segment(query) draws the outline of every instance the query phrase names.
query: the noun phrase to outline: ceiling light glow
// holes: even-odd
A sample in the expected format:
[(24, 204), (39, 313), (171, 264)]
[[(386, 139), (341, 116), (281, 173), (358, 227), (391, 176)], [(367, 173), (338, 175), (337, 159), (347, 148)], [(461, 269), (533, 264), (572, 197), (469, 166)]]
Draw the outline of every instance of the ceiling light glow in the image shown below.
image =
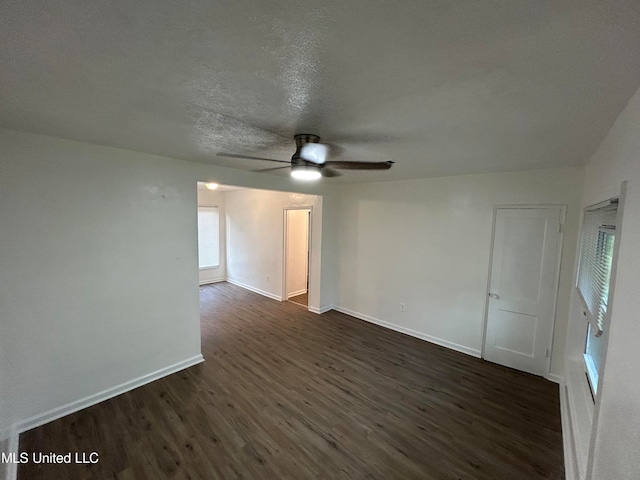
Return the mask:
[(291, 176), (296, 179), (308, 181), (320, 179), (321, 175), (320, 169), (318, 167), (301, 165), (292, 167)]
[(217, 189), (219, 185), (216, 183), (205, 183), (205, 187), (210, 190), (215, 190)]

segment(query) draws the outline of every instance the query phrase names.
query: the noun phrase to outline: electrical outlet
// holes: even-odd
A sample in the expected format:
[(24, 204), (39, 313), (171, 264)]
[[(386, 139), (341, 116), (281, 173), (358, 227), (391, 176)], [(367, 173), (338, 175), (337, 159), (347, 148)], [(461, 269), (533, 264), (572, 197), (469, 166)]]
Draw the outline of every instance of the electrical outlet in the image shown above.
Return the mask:
[(400, 303), (400, 310), (402, 311), (406, 311), (406, 305), (404, 303)]

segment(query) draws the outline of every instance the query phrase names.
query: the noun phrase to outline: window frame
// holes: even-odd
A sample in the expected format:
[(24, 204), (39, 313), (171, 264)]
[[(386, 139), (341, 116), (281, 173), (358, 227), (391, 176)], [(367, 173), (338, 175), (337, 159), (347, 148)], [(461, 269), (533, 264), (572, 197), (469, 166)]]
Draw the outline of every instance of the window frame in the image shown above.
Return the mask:
[[(607, 272), (601, 272), (602, 263), (606, 260), (600, 247), (600, 233), (612, 236), (615, 245), (615, 239), (617, 207), (617, 199), (597, 205), (585, 208), (584, 213), (581, 234), (581, 240), (577, 274), (575, 284), (584, 307), (589, 321), (597, 331), (598, 336), (602, 335), (604, 328), (604, 318), (606, 314), (608, 303), (608, 296), (603, 300), (603, 291), (610, 288), (614, 251), (611, 252), (611, 257)], [(608, 224), (601, 223), (608, 220)]]
[[(592, 397), (594, 401), (598, 390), (598, 385), (603, 365), (606, 348), (606, 344), (595, 347), (599, 353), (595, 356), (590, 353), (590, 341), (606, 342), (601, 337), (606, 331), (605, 321), (610, 313), (615, 275), (615, 261), (618, 242), (616, 236), (620, 211), (617, 197), (604, 202), (585, 208), (581, 230), (580, 251), (578, 259), (578, 270), (576, 276), (576, 287), (584, 309), (584, 314), (588, 320), (585, 333), (585, 338), (582, 355), (586, 372), (587, 381), (592, 392)], [(605, 243), (612, 239), (610, 251), (605, 250)], [(582, 292), (585, 286), (592, 288), (592, 292)], [(593, 276), (593, 278), (585, 278), (584, 274)], [(598, 301), (595, 310), (593, 301)], [(584, 255), (591, 255), (586, 260)], [(591, 250), (585, 252), (586, 247)], [(590, 301), (585, 297), (590, 297)]]

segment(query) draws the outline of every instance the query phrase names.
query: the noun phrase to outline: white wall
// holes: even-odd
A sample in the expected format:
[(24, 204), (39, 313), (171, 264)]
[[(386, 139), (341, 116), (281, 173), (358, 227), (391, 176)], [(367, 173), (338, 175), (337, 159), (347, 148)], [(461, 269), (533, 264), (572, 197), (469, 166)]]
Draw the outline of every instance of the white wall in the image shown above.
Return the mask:
[[(502, 173), (362, 184), (342, 187), (340, 191), (340, 207), (337, 215), (338, 249), (337, 304), (341, 310), (387, 323), (421, 337), (476, 355), (481, 351), (494, 206), (508, 204), (567, 204), (567, 209), (557, 315), (551, 372), (562, 376), (566, 325), (571, 287), (582, 174), (582, 168), (567, 168), (514, 173)], [(406, 311), (400, 311), (400, 303), (406, 304)]]
[[(0, 438), (0, 452), (5, 453), (5, 454), (10, 453), (9, 439), (8, 435)], [(9, 469), (9, 464), (0, 462), (0, 479), (10, 478)]]
[[(335, 190), (319, 199), (322, 206), (322, 213), (321, 236), (322, 248), (320, 252), (312, 246), (311, 257), (311, 265), (321, 264), (322, 275), (319, 279), (314, 271), (310, 270), (310, 276), (313, 281), (321, 281), (320, 297), (317, 301), (319, 306), (318, 312), (324, 312), (329, 310), (337, 303), (338, 295), (338, 286), (337, 282), (339, 257), (338, 252), (338, 242), (337, 219), (340, 206), (339, 196)], [(312, 223), (312, 243), (317, 233), (317, 220), (315, 217)], [(311, 299), (313, 292), (309, 292), (309, 301), (311, 306)]]
[[(305, 187), (282, 177), (258, 174), (0, 129), (0, 432), (33, 416), (200, 354), (198, 317), (195, 182), (201, 181), (293, 192), (303, 190), (315, 199), (313, 224), (311, 281), (320, 285), (319, 291), (310, 292), (310, 302), (322, 311), (333, 304), (475, 351), (480, 350), (491, 232), (492, 209), (495, 204), (560, 203), (568, 205), (552, 371), (562, 374), (564, 340), (574, 273), (573, 266), (580, 206), (618, 194), (620, 181), (629, 180), (616, 293), (594, 453), (594, 478), (628, 478), (635, 464), (630, 452), (638, 451), (640, 380), (637, 372), (640, 331), (637, 321), (640, 261), (637, 246), (640, 230), (640, 175), (638, 171), (640, 103), (637, 93), (588, 167), (587, 194), (581, 203), (582, 172), (581, 168), (453, 177), (330, 187), (328, 183)], [(275, 257), (264, 252), (255, 284), (282, 295), (282, 208), (309, 204), (304, 195), (280, 193), (281, 199), (260, 203), (270, 192), (251, 193), (227, 193), (227, 214), (230, 198), (236, 196), (234, 211), (243, 216), (273, 219), (249, 233), (261, 250), (276, 242)], [(243, 271), (253, 259), (242, 259), (235, 269), (239, 276), (253, 282)], [(271, 284), (264, 283), (265, 272), (273, 272)], [(399, 302), (407, 304), (407, 312), (399, 312)]]
[(10, 409), (4, 423), (27, 418), (200, 355), (196, 237), (195, 184), (181, 165), (171, 160), (4, 131), (0, 135), (0, 223), (2, 230), (0, 245), (0, 299), (3, 359), (9, 362), (7, 385), (2, 400)]
[[(596, 402), (587, 472), (587, 479), (640, 479), (640, 464), (638, 460), (640, 449), (640, 228), (640, 89), (632, 98), (587, 166), (582, 206), (587, 206), (619, 195), (622, 181), (627, 181), (627, 192), (621, 231), (616, 237), (619, 247), (615, 288), (608, 335), (608, 348), (603, 368), (598, 398)], [(570, 336), (567, 343), (568, 363), (579, 358), (584, 346), (586, 325), (575, 289), (573, 295), (573, 306), (570, 318)], [(576, 385), (568, 385), (577, 390)]]
[(211, 268), (199, 270), (199, 281), (200, 285), (222, 281), (226, 280), (226, 232), (224, 192), (199, 188), (197, 190), (197, 202), (198, 206), (217, 206), (218, 208), (220, 223), (219, 227), (220, 239), (220, 264), (218, 268)]
[(286, 294), (287, 298), (307, 292), (308, 254), (308, 240), (309, 210), (296, 210), (287, 210), (287, 220), (286, 231), (287, 235), (286, 252)]
[(310, 271), (309, 307), (320, 308), (320, 278), (322, 239), (322, 198), (318, 196), (259, 190), (238, 190), (225, 193), (225, 201), (227, 221), (227, 277), (229, 281), (245, 286), (273, 298), (282, 299), (283, 293), (284, 216), (284, 207), (312, 207), (312, 237), (311, 242), (312, 256)]
[[(0, 434), (32, 417), (42, 418), (88, 396), (113, 389), (124, 383), (136, 381), (154, 372), (194, 358), (200, 354), (197, 245), (196, 181), (206, 181), (248, 187), (321, 194), (332, 191), (326, 183), (303, 185), (285, 177), (246, 172), (32, 134), (0, 129)], [(315, 280), (320, 286), (316, 302), (322, 297), (331, 300), (330, 280), (321, 279), (318, 267)], [(314, 252), (319, 266), (330, 253), (320, 251)], [(323, 235), (321, 219), (317, 234)]]

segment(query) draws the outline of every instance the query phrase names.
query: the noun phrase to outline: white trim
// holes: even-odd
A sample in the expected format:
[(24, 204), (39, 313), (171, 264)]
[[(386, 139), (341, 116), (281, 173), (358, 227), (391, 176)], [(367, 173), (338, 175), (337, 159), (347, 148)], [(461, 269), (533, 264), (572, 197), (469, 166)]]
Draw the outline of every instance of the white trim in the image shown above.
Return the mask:
[(564, 376), (552, 373), (549, 373), (546, 378), (548, 380), (552, 382), (556, 383), (560, 385), (564, 385)]
[(334, 309), (335, 309), (335, 305), (330, 305), (318, 308), (314, 307), (308, 307), (308, 311), (318, 314), (322, 314)]
[(227, 279), (223, 277), (220, 278), (203, 280), (200, 280), (199, 283), (200, 286), (210, 284), (223, 282), (227, 281)]
[(14, 427), (18, 434), (50, 422), (70, 414), (117, 396), (154, 381), (204, 361), (204, 357), (200, 354), (184, 360), (156, 371), (85, 397), (36, 415), (16, 423)]
[(575, 441), (573, 437), (573, 430), (571, 426), (571, 418), (569, 406), (567, 385), (563, 381), (560, 385), (559, 391), (560, 399), (561, 421), (564, 457), (565, 475), (565, 480), (578, 480), (576, 464), (575, 445)]
[(470, 348), (453, 342), (429, 335), (398, 325), (357, 312), (338, 306), (332, 307), (337, 311), (368, 322), (426, 341), (475, 357), (480, 358), (480, 350)]
[[(619, 255), (619, 251), (622, 241), (615, 241), (610, 278), (608, 297), (608, 307), (604, 319), (604, 334), (600, 365), (599, 370), (598, 389), (601, 393), (606, 369), (609, 344), (609, 338), (611, 318), (612, 313), (615, 307), (615, 296)], [(601, 395), (596, 393), (594, 398), (594, 408), (592, 418), (592, 426), (590, 434), (586, 471), (589, 474), (593, 475), (596, 447), (596, 441), (598, 438), (598, 427), (600, 423)], [(626, 208), (626, 200), (628, 184), (626, 180), (621, 183), (616, 218), (616, 225), (618, 238), (621, 239), (624, 232), (624, 224), (623, 220)]]
[(556, 239), (557, 250), (556, 255), (556, 268), (554, 280), (555, 282), (553, 297), (553, 301), (551, 333), (548, 345), (548, 349), (549, 353), (547, 365), (547, 377), (551, 376), (551, 367), (554, 353), (555, 335), (555, 329), (558, 322), (558, 302), (561, 270), (564, 248), (564, 238), (565, 230), (564, 226), (566, 222), (566, 212), (567, 206), (561, 203), (560, 208), (559, 229), (558, 236)]
[(292, 297), (294, 297), (308, 292), (308, 290), (306, 288), (295, 292), (292, 292), (288, 294), (288, 299)]
[[(14, 426), (1, 434), (2, 438), (7, 440), (7, 453), (18, 453), (19, 449), (19, 433)], [(17, 480), (17, 473), (18, 463), (8, 463), (4, 465), (6, 467), (4, 480)]]
[[(9, 451), (17, 453), (19, 452), (19, 434), (15, 428), (12, 431), (9, 441)], [(7, 474), (7, 480), (13, 480), (17, 479), (18, 467), (18, 463), (12, 463), (8, 465)]]
[(245, 284), (231, 278), (227, 278), (226, 281), (230, 283), (245, 289), (253, 292), (267, 297), (279, 301), (283, 301), (281, 297), (271, 293)]
[(306, 291), (310, 292), (312, 288), (311, 275), (311, 255), (313, 246), (312, 241), (313, 205), (307, 206), (287, 206), (283, 207), (283, 215), (282, 260), (282, 296), (280, 300), (284, 299), (288, 299), (296, 294), (287, 294), (287, 267), (286, 263), (288, 246), (288, 211), (293, 211), (298, 210), (305, 211), (309, 211), (307, 230), (307, 248), (308, 254), (307, 269), (308, 287)]

